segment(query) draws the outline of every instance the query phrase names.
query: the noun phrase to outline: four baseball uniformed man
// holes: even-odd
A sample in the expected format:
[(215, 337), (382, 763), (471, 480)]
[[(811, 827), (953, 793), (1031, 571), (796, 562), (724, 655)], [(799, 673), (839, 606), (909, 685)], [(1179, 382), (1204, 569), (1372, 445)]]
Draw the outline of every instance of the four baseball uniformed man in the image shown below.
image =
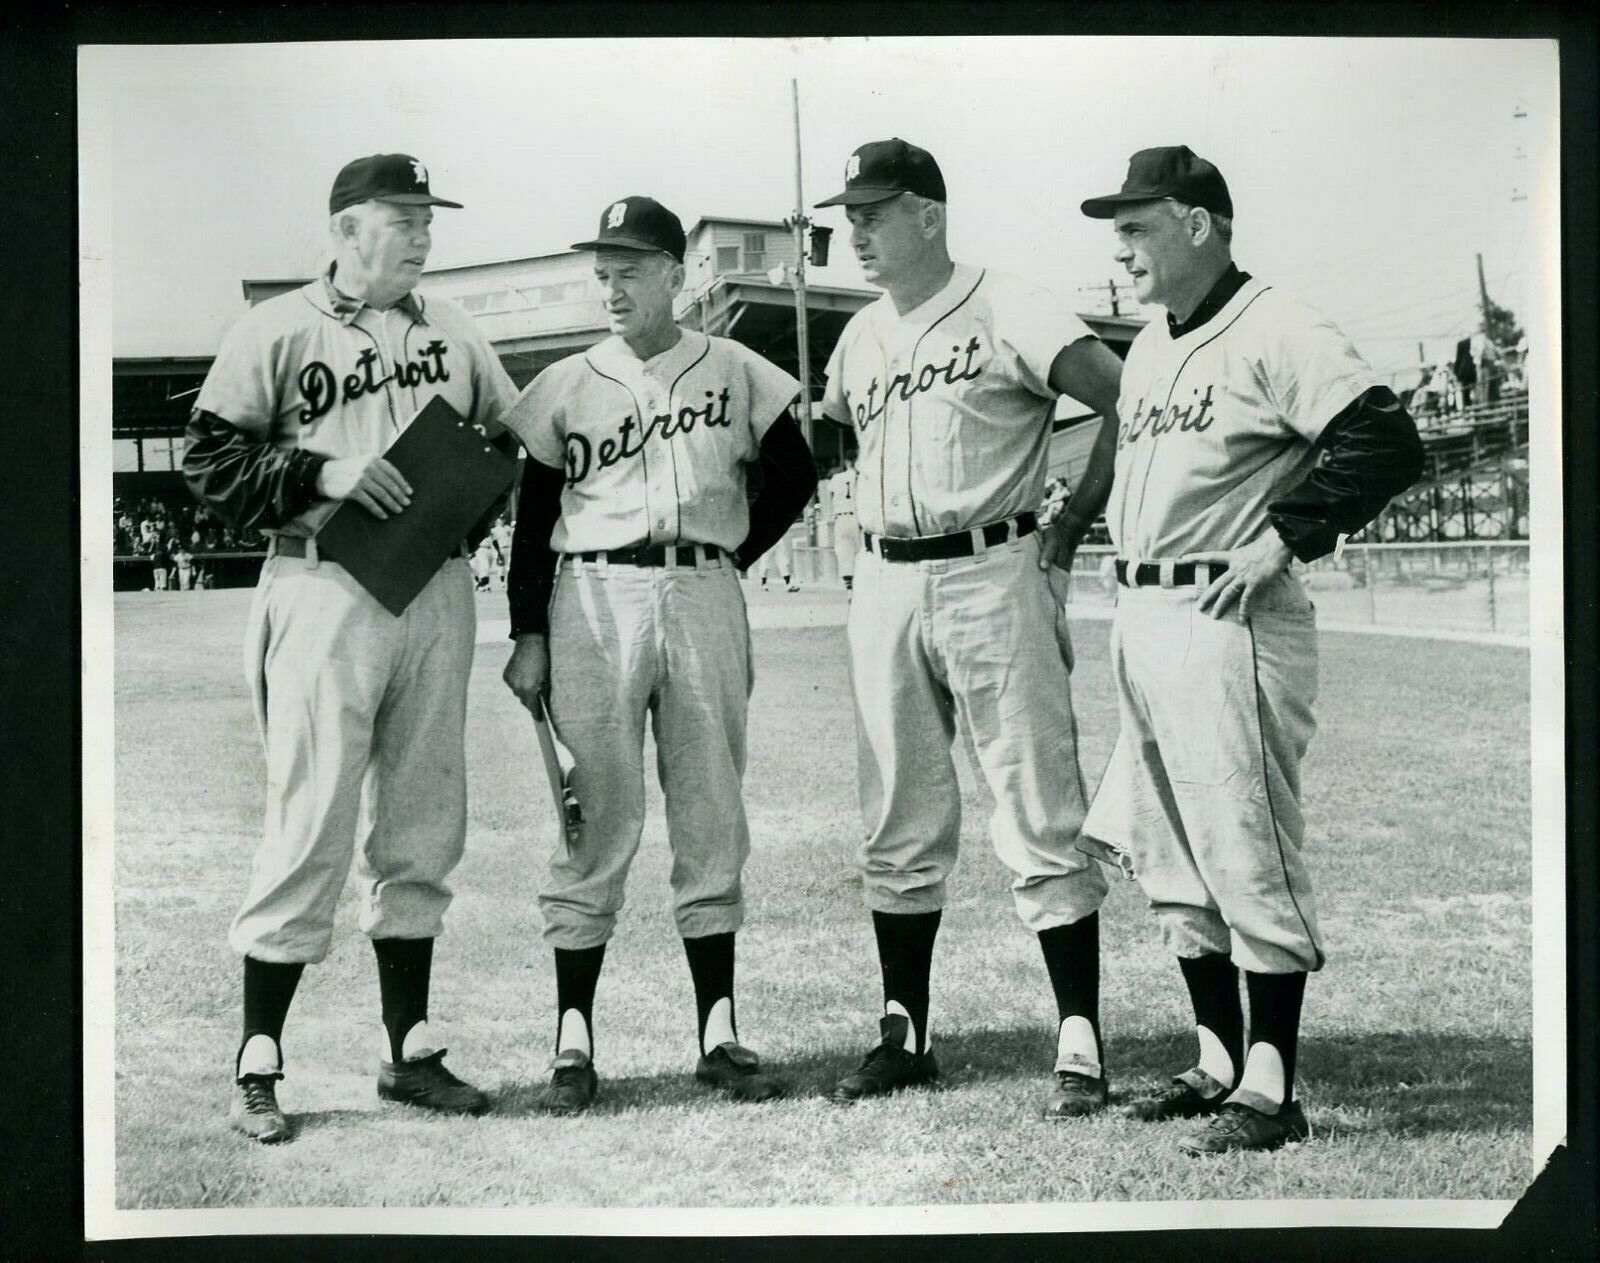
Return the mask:
[(232, 1125), (258, 1141), (279, 1142), (291, 1134), (274, 1092), (283, 1074), (282, 1031), (302, 970), (328, 955), (337, 901), (354, 861), (360, 894), (359, 920), (376, 953), (383, 1015), (378, 1095), (445, 1112), (481, 1113), (488, 1099), (452, 1075), (426, 1022), (433, 946), (452, 896), (447, 879), (463, 854), (466, 831), (465, 712), (476, 625), (472, 575), (463, 555), (446, 561), (401, 616), (392, 615), (339, 564), (318, 554), (316, 531), (344, 500), (381, 518), (405, 513), (413, 489), (384, 455), (397, 435), (436, 397), (494, 435), (516, 391), (475, 322), (452, 302), (414, 294), (430, 252), (433, 206), (461, 207), (431, 193), (425, 165), (406, 154), (379, 154), (349, 162), (334, 181), (329, 204), (333, 264), (324, 276), (250, 310), (225, 336), (188, 425), (184, 472), (190, 489), (223, 521), (266, 530), (271, 542), (255, 595), (246, 637), (246, 669), (265, 746), (268, 792), (265, 832), (230, 940), (243, 957), (243, 1035), (236, 1059)]
[[(516, 646), (504, 673), (506, 684), (531, 708), (547, 693), (551, 723), (575, 759), (574, 788), (586, 815), (578, 838), (555, 852), (539, 901), (555, 962), (558, 1013), (553, 1074), (540, 1106), (558, 1114), (586, 1109), (597, 1093), (592, 1013), (596, 984), (645, 821), (644, 725), (652, 722), (666, 811), (675, 915), (695, 987), (699, 1048), (695, 1077), (742, 1100), (767, 1100), (780, 1094), (781, 1084), (737, 1038), (734, 1007), (734, 941), (744, 915), (741, 874), (751, 844), (742, 799), (748, 697), (753, 683), (749, 629), (738, 574), (773, 546), (803, 509), (817, 485), (814, 461), (791, 411), (799, 382), (738, 342), (678, 327), (672, 305), (684, 282), (685, 235), (678, 216), (650, 197), (631, 196), (607, 205), (595, 237), (572, 247), (591, 251), (612, 335), (587, 352), (559, 361), (534, 378), (504, 419), (528, 449), (508, 587)], [(759, 462), (764, 478), (754, 504), (746, 502), (745, 469)]]
[[(1421, 475), (1422, 449), (1413, 421), (1338, 329), (1320, 315), (1238, 268), (1232, 261), (1233, 203), (1220, 171), (1182, 145), (1136, 152), (1120, 192), (1083, 202), (1086, 216), (1114, 220), (1117, 250), (1141, 301), (1167, 308), (1135, 337), (1122, 372), (1113, 486), (1106, 512), (1121, 587), (1110, 642), (1122, 727), (1084, 831), (1127, 850), (1189, 989), (1196, 1019), (1199, 1058), (1165, 1092), (1132, 1107), (1141, 1118), (1209, 1117), (1180, 1147), (1193, 1154), (1274, 1147), (1307, 1134), (1293, 1088), (1299, 1018), (1306, 977), (1325, 960), (1303, 845), (1299, 766), (1314, 730), (1317, 660), (1314, 608), (1289, 564), (1329, 554)], [(1250, 1009), (1247, 1037), (1237, 983), (1243, 969)]]
[[(841, 1103), (933, 1082), (931, 959), (961, 826), (951, 744), (964, 727), (995, 800), (990, 840), (1009, 869), (1017, 915), (1038, 940), (1056, 1004), (1056, 1053), (1042, 1113), (1057, 1120), (1101, 1110), (1108, 1098), (1098, 1006), (1101, 870), (1077, 844), (1099, 838), (1129, 855), (1194, 1001), (1197, 1063), (1129, 1111), (1142, 1119), (1207, 1118), (1181, 1145), (1189, 1153), (1271, 1148), (1307, 1133), (1293, 1090), (1300, 996), (1325, 957), (1304, 859), (1298, 767), (1312, 733), (1317, 654), (1313, 608), (1288, 563), (1330, 553), (1418, 475), (1421, 448), (1410, 418), (1333, 325), (1232, 264), (1232, 201), (1217, 169), (1182, 146), (1140, 151), (1120, 192), (1083, 203), (1084, 214), (1109, 220), (1139, 298), (1168, 311), (1138, 334), (1124, 366), (1059, 299), (1014, 277), (950, 259), (944, 177), (931, 154), (896, 137), (857, 148), (838, 194), (865, 277), (885, 292), (849, 322), (828, 363), (824, 415), (853, 430), (859, 457), (829, 488), (842, 575), (856, 581), (847, 624), (865, 840), (859, 852), (884, 989), (877, 1045), (831, 1093)], [(491, 435), (527, 448), (508, 588), (514, 645), (504, 682), (571, 750), (584, 821), (554, 852), (538, 898), (556, 975), (555, 1057), (540, 1108), (576, 1114), (596, 1099), (594, 993), (644, 823), (643, 725), (654, 725), (669, 841), (674, 908), (696, 993), (697, 1079), (740, 1100), (771, 1100), (783, 1087), (738, 1036), (732, 984), (749, 834), (742, 799), (752, 652), (739, 575), (780, 540), (817, 487), (815, 465), (791, 410), (799, 383), (739, 343), (677, 326), (686, 239), (678, 216), (648, 196), (610, 202), (588, 241), (612, 336), (542, 372), (518, 397), (473, 321), (447, 302), (414, 294), (432, 239), (427, 169), (407, 155), (373, 155), (343, 169), (330, 198), (335, 265), (306, 288), (256, 308), (227, 335), (191, 420), (185, 471), (193, 491), (225, 519), (272, 532), (247, 646), (270, 783), (267, 831), (231, 940), (244, 957), (245, 1027), (235, 1068), (234, 1127), (263, 1142), (291, 1134), (275, 1097), (285, 1016), (303, 965), (323, 958), (358, 836), (363, 925), (377, 952), (384, 1027), (379, 1095), (446, 1112), (482, 1112), (488, 1099), (450, 1074), (426, 1025), (429, 966), (465, 837), (464, 717), (473, 642), (472, 576), (461, 557), (447, 562), (403, 615), (392, 616), (317, 548), (316, 529), (343, 499), (381, 518), (405, 511), (412, 489), (382, 454), (426, 402), (440, 395)], [(1102, 509), (1116, 547), (1120, 595), (1111, 643), (1121, 734), (1091, 807), (1078, 766), (1063, 571)], [(1105, 418), (1085, 472), (1061, 512), (1040, 518), (1054, 405), (1066, 393)], [(1237, 981), (1242, 968), (1250, 1003), (1248, 1039)], [(762, 491), (748, 498), (745, 471), (757, 464)]]
[(873, 919), (883, 986), (880, 1042), (833, 1092), (843, 1102), (931, 1082), (939, 1073), (929, 1039), (931, 959), (961, 830), (960, 796), (951, 752), (958, 722), (966, 729), (996, 803), (989, 833), (997, 853), (1012, 872), (1015, 909), (1042, 949), (1058, 1011), (1058, 1050), (1046, 1114), (1059, 1118), (1098, 1109), (1106, 1100), (1099, 1032), (1098, 909), (1107, 887), (1099, 867), (1074, 845), (1087, 806), (1077, 762), (1064, 592), (1050, 566), (1066, 556), (1038, 530), (1055, 402), (1069, 392), (1108, 417), (1116, 404), (1119, 361), (1064, 304), (1008, 275), (952, 261), (946, 249), (946, 187), (932, 154), (897, 138), (858, 147), (847, 163), (844, 191), (818, 205), (845, 207), (851, 244), (868, 280), (886, 291), (848, 323), (828, 363), (824, 414), (853, 429), (858, 447), (854, 508), (863, 535), (846, 631), (858, 733), (865, 897)]

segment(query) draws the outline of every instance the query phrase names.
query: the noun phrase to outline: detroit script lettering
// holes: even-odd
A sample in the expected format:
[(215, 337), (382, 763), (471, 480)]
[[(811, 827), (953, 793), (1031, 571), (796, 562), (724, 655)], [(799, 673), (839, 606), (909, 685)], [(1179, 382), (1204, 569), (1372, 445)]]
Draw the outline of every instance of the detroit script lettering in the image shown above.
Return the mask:
[(1191, 391), (1194, 401), (1180, 407), (1177, 402), (1169, 402), (1165, 408), (1155, 405), (1146, 410), (1144, 398), (1140, 399), (1119, 427), (1118, 447), (1124, 447), (1138, 441), (1146, 432), (1153, 438), (1158, 438), (1176, 427), (1181, 431), (1201, 432), (1209, 428), (1215, 419), (1214, 414), (1210, 415), (1214, 387), (1208, 383), (1202, 396), (1198, 388)]
[(593, 471), (607, 469), (626, 459), (638, 458), (651, 438), (670, 440), (681, 434), (690, 434), (697, 424), (710, 428), (729, 428), (732, 423), (728, 418), (730, 391), (726, 386), (719, 392), (705, 391), (706, 402), (703, 408), (684, 406), (677, 411), (654, 415), (641, 427), (633, 415), (625, 416), (618, 427), (616, 437), (601, 438), (596, 445), (584, 434), (573, 432), (566, 435), (567, 486), (573, 487), (584, 481)]
[[(981, 347), (980, 339), (975, 335), (963, 349), (959, 344), (951, 347), (952, 357), (946, 364), (927, 363), (909, 372), (896, 373), (890, 380), (880, 399), (877, 393), (882, 385), (876, 375), (870, 379), (863, 402), (855, 402), (855, 397), (847, 387), (844, 392), (846, 406), (850, 408), (859, 431), (866, 431), (874, 421), (882, 417), (892, 397), (897, 396), (902, 401), (908, 401), (916, 395), (930, 391), (940, 382), (952, 386), (962, 381), (974, 380), (982, 375), (983, 366), (973, 367), (973, 361)], [(965, 356), (961, 372), (954, 371), (964, 352)]]
[(378, 363), (376, 351), (370, 348), (363, 350), (356, 360), (355, 371), (344, 375), (341, 383), (331, 368), (321, 361), (310, 361), (298, 374), (298, 385), (305, 403), (298, 415), (301, 425), (309, 425), (328, 413), (337, 401), (350, 402), (377, 391), (391, 380), (411, 389), (423, 382), (436, 383), (451, 380), (444, 361), (449, 349), (442, 340), (434, 339), (418, 352), (416, 360), (396, 364), (393, 376), (376, 377), (374, 371)]

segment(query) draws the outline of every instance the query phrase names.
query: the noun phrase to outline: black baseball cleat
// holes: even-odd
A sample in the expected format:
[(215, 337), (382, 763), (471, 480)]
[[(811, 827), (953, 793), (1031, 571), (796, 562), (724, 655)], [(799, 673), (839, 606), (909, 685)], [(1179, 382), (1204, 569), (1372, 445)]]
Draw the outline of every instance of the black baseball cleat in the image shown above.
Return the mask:
[(536, 1108), (545, 1113), (568, 1116), (584, 1112), (594, 1101), (598, 1092), (598, 1078), (589, 1055), (579, 1050), (562, 1051), (551, 1063), (552, 1075), (551, 1081), (536, 1100)]
[(1197, 1067), (1175, 1077), (1161, 1090), (1133, 1101), (1126, 1108), (1127, 1115), (1142, 1121), (1161, 1121), (1209, 1116), (1215, 1114), (1232, 1089)]
[(376, 1093), (380, 1099), (408, 1104), (440, 1113), (478, 1115), (489, 1110), (489, 1099), (484, 1093), (459, 1079), (443, 1066), (444, 1048), (424, 1056), (395, 1063), (381, 1061)]
[(774, 1099), (784, 1095), (784, 1086), (778, 1079), (761, 1071), (759, 1056), (752, 1050), (730, 1041), (723, 1043), (699, 1058), (694, 1072), (696, 1080), (721, 1091), (736, 1100), (758, 1102)]
[(280, 1075), (252, 1075), (243, 1076), (236, 1080), (229, 1118), (231, 1127), (251, 1139), (264, 1144), (278, 1143), (289, 1139), (292, 1133), (288, 1120), (276, 1101), (275, 1084)]
[(906, 1051), (904, 1044), (910, 1028), (909, 1019), (902, 1015), (890, 1014), (880, 1018), (881, 1043), (869, 1053), (858, 1068), (838, 1081), (830, 1097), (835, 1103), (849, 1103), (860, 1099), (892, 1093), (908, 1087), (926, 1086), (937, 1080), (940, 1071), (931, 1049), (919, 1054)]
[(1046, 1120), (1056, 1121), (1089, 1115), (1106, 1108), (1108, 1090), (1104, 1075), (1094, 1076), (1069, 1070), (1057, 1070), (1054, 1074), (1055, 1081), (1045, 1100), (1042, 1113)]
[(1268, 1114), (1239, 1102), (1229, 1101), (1221, 1104), (1206, 1124), (1179, 1143), (1179, 1149), (1192, 1156), (1242, 1151), (1271, 1151), (1293, 1141), (1305, 1140), (1309, 1134), (1308, 1124), (1298, 1103), (1290, 1103), (1280, 1108), (1276, 1114)]

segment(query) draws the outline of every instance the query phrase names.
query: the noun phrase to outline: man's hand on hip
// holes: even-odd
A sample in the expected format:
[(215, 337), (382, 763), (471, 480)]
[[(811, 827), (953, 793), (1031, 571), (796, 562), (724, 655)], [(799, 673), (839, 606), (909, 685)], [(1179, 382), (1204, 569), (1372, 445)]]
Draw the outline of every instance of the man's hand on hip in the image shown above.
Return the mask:
[(329, 499), (356, 501), (381, 521), (401, 512), (411, 502), (412, 488), (397, 468), (382, 457), (352, 457), (325, 461), (317, 471), (316, 493)]
[(524, 706), (533, 711), (541, 694), (547, 694), (549, 687), (549, 653), (547, 636), (542, 633), (525, 633), (517, 637), (515, 648), (503, 672), (503, 681)]
[(1257, 540), (1239, 549), (1186, 554), (1181, 560), (1194, 563), (1227, 564), (1228, 570), (1208, 586), (1199, 598), (1199, 610), (1220, 619), (1237, 599), (1240, 617), (1247, 617), (1250, 598), (1259, 589), (1269, 584), (1285, 572), (1293, 555), (1277, 531), (1269, 527)]
[(1039, 568), (1044, 571), (1052, 566), (1070, 572), (1075, 554), (1085, 533), (1082, 527), (1064, 516), (1042, 528)]

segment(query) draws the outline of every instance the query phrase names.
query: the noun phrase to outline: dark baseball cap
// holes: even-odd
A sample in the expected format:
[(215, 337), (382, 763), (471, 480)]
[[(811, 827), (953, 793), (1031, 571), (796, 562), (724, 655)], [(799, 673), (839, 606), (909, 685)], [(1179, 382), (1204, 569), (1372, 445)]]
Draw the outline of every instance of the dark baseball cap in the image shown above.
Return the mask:
[(411, 155), (396, 153), (371, 155), (351, 161), (340, 171), (334, 182), (329, 201), (329, 213), (333, 214), (347, 207), (372, 199), (404, 204), (433, 205), (462, 209), (462, 204), (435, 196), (430, 192), (427, 168)]
[(1143, 149), (1132, 156), (1124, 184), (1118, 193), (1085, 200), (1080, 207), (1086, 216), (1099, 219), (1112, 219), (1120, 206), (1169, 198), (1231, 217), (1233, 206), (1227, 186), (1219, 170), (1210, 162), (1197, 156), (1185, 145)]
[(665, 252), (681, 264), (685, 260), (686, 236), (679, 217), (654, 199), (643, 196), (629, 196), (608, 204), (600, 215), (598, 234), (594, 239), (575, 243), (570, 247), (575, 250), (607, 248)]
[(940, 202), (946, 201), (946, 189), (942, 174), (934, 158), (929, 152), (898, 138), (869, 142), (857, 148), (847, 162), (845, 172), (845, 191), (818, 203), (817, 207), (867, 204), (885, 200), (909, 192)]

